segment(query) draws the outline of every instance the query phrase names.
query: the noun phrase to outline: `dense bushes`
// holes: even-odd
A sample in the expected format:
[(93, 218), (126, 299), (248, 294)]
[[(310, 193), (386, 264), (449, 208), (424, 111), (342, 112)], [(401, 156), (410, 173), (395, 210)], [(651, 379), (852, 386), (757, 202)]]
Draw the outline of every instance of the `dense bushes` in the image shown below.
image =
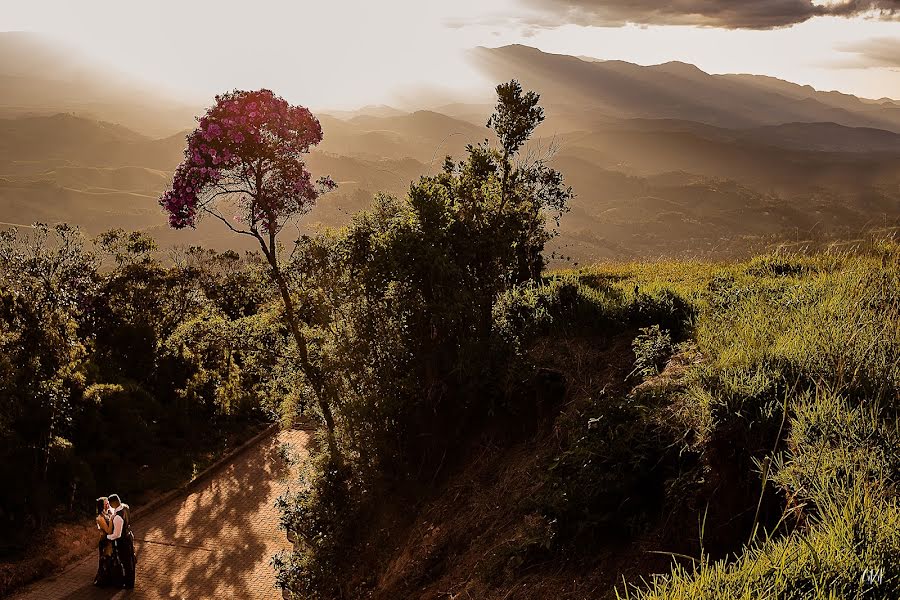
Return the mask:
[[(306, 338), (314, 342), (311, 353), (325, 384), (335, 417), (339, 451), (329, 464), (341, 465), (346, 479), (317, 476), (309, 496), (298, 497), (284, 507), (287, 527), (299, 539), (295, 555), (277, 560), (281, 580), (297, 597), (313, 597), (329, 585), (315, 574), (336, 572), (328, 544), (338, 533), (322, 538), (304, 536), (300, 524), (321, 523), (332, 512), (324, 498), (356, 497), (375, 486), (431, 481), (437, 475), (450, 448), (488, 416), (500, 387), (492, 375), (500, 357), (492, 357), (493, 308), (497, 297), (518, 284), (538, 279), (543, 266), (542, 248), (551, 234), (544, 220), (565, 210), (571, 191), (563, 185), (561, 176), (542, 162), (519, 159), (519, 150), (543, 118), (536, 93), (524, 92), (515, 81), (497, 87), (500, 101), (489, 122), (500, 144), (497, 148), (486, 142), (466, 148), (466, 159), (456, 163), (448, 157), (441, 172), (412, 184), (406, 198), (376, 197), (372, 209), (359, 213), (346, 229), (300, 240), (299, 258), (288, 269), (298, 293), (317, 309), (307, 320)], [(336, 528), (352, 528), (354, 514), (344, 511)]]
[[(553, 526), (553, 551), (589, 555), (601, 545), (627, 540), (650, 528), (667, 497), (666, 487), (678, 458), (677, 440), (672, 429), (660, 426), (658, 400), (650, 394), (627, 395), (627, 388), (656, 373), (674, 351), (670, 330), (660, 329), (659, 322), (680, 333), (693, 314), (690, 304), (666, 286), (639, 289), (632, 285), (618, 285), (583, 274), (550, 275), (543, 282), (515, 287), (498, 298), (494, 308), (496, 349), (511, 357), (506, 366), (509, 379), (532, 382), (529, 373), (548, 368), (562, 375), (566, 386), (580, 391), (567, 399), (572, 404), (554, 423), (560, 446), (537, 477), (543, 484), (528, 507)], [(617, 356), (607, 347), (616, 337), (634, 335), (632, 365), (628, 355)], [(596, 363), (613, 362), (607, 376), (598, 376)], [(541, 345), (538, 353), (531, 348), (537, 341)], [(606, 352), (604, 361), (593, 355)]]
[(317, 342), (313, 352), (331, 389), (343, 456), (364, 476), (368, 473), (400, 479), (416, 478), (439, 464), (441, 456), (468, 419), (485, 413), (480, 395), (485, 392), (490, 361), (484, 360), (491, 341), (493, 303), (499, 294), (517, 284), (539, 277), (542, 265), (541, 249), (549, 234), (543, 225), (547, 214), (562, 211), (571, 192), (562, 185), (560, 175), (539, 161), (516, 166), (512, 162), (524, 142), (543, 117), (535, 96), (514, 82), (497, 87), (503, 99), (492, 119), (501, 146), (497, 149), (486, 143), (467, 147), (467, 160), (455, 163), (448, 158), (441, 173), (414, 182), (406, 198), (377, 197), (372, 208), (357, 215), (345, 230), (302, 240), (297, 262), (289, 268), (299, 292), (318, 312), (307, 319), (309, 338)]
[(290, 590), (302, 590), (305, 598), (313, 599), (334, 597), (340, 588), (340, 581), (329, 568), (344, 559), (347, 546), (351, 541), (351, 528), (347, 527), (348, 520), (354, 517), (354, 500), (347, 485), (350, 475), (345, 464), (339, 463), (332, 457), (323, 453), (304, 466), (299, 479), (299, 490), (280, 497), (275, 505), (281, 512), (280, 526), (288, 531), (299, 551), (279, 553), (273, 559), (279, 587)]
[(75, 229), (62, 225), (51, 228), (41, 225), (31, 230), (4, 232), (0, 238), (0, 477), (4, 482), (0, 492), (0, 552), (16, 554), (35, 533), (55, 518), (91, 510), (95, 496), (114, 491), (127, 496), (146, 489), (170, 486), (191, 475), (202, 455), (219, 448), (236, 429), (249, 422), (258, 422), (275, 403), (264, 399), (282, 371), (284, 338), (263, 303), (270, 293), (255, 273), (254, 260), (244, 261), (232, 253), (218, 254), (194, 248), (176, 253), (174, 266), (159, 262), (153, 241), (142, 234), (111, 231), (89, 242)]

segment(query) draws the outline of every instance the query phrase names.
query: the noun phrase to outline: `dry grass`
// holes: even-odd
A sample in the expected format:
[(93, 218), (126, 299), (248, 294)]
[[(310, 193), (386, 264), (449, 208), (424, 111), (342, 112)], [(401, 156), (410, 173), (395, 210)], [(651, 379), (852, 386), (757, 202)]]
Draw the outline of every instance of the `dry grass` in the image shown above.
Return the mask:
[(60, 571), (73, 562), (88, 555), (95, 549), (98, 538), (96, 526), (92, 520), (86, 519), (82, 522), (70, 523), (57, 523), (50, 527), (28, 551), (25, 557), (20, 560), (0, 564), (0, 596), (4, 596), (14, 590), (33, 581)]

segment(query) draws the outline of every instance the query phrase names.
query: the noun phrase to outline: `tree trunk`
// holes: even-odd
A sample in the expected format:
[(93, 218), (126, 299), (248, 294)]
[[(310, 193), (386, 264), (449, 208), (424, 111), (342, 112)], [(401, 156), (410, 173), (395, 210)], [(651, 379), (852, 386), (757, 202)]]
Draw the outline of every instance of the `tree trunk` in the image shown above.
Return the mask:
[(508, 151), (505, 150), (502, 158), (502, 166), (501, 195), (500, 204), (498, 210), (498, 216), (502, 216), (502, 212), (505, 206), (506, 202), (508, 178), (511, 168)]
[(335, 426), (333, 414), (327, 400), (322, 377), (309, 361), (307, 345), (305, 337), (301, 331), (287, 283), (279, 266), (274, 245), (269, 250), (260, 239), (261, 245), (272, 270), (272, 275), (279, 289), (282, 299), (288, 324), (297, 346), (302, 370), (313, 388), (317, 404), (323, 416), (326, 426), (327, 442), (333, 457), (338, 458), (337, 447), (335, 437)]

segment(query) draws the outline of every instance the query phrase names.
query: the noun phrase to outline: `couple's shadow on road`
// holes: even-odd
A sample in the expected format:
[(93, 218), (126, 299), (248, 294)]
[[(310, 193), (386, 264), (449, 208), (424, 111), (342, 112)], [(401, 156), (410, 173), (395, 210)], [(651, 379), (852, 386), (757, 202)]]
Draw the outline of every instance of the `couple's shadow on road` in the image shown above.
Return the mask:
[(134, 590), (123, 590), (122, 588), (110, 587), (100, 587), (94, 586), (91, 582), (86, 584), (64, 596), (61, 597), (57, 600), (110, 600), (113, 598), (128, 598), (134, 596)]

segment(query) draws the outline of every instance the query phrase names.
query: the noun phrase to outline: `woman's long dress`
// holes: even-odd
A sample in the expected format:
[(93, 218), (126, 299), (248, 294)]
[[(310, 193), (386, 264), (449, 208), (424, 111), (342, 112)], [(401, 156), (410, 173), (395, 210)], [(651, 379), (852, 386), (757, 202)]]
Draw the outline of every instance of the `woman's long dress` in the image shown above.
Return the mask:
[(98, 543), (99, 558), (98, 569), (94, 582), (94, 585), (102, 587), (117, 584), (117, 578), (115, 572), (115, 556), (113, 550), (113, 543), (106, 538), (107, 531), (111, 531), (111, 521), (106, 515), (102, 516), (106, 526), (105, 528), (101, 527), (98, 521), (98, 527), (101, 533), (101, 537)]

